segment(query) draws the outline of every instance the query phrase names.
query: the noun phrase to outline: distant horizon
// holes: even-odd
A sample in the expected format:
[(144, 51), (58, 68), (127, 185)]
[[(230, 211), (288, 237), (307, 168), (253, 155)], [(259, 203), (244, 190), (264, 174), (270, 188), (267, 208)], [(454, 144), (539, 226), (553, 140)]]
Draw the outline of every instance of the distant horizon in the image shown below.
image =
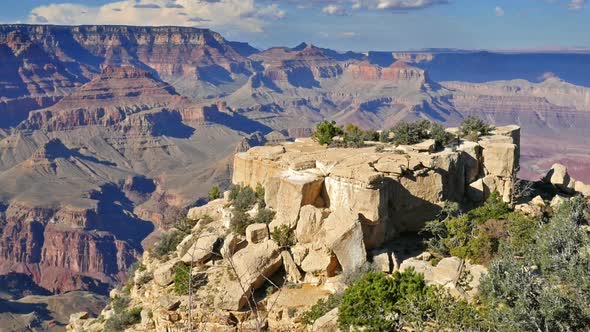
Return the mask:
[(247, 41), (261, 50), (278, 45), (296, 45), (305, 40), (335, 50), (349, 50), (360, 52), (371, 50), (399, 50), (448, 49), (501, 51), (590, 49), (590, 12), (587, 0), (504, 0), (484, 1), (462, 0), (309, 0), (305, 1), (287, 0), (222, 0), (210, 1), (175, 0), (5, 0), (3, 10), (0, 14), (0, 23), (16, 23), (76, 25), (182, 26), (213, 29), (229, 40)]
[(382, 52), (387, 53), (391, 52), (396, 53), (401, 53), (405, 52), (414, 53), (444, 53), (467, 52), (471, 53), (478, 52), (503, 53), (544, 53), (548, 54), (557, 53), (565, 53), (569, 54), (582, 53), (580, 54), (590, 53), (590, 46), (540, 46), (525, 48), (496, 48), (466, 48), (444, 47), (431, 47), (411, 49), (375, 49), (361, 50), (332, 48), (319, 44), (307, 41), (302, 41), (293, 45), (272, 45), (267, 47), (259, 46), (252, 42), (247, 40), (242, 40), (228, 39), (223, 33), (207, 27), (193, 27), (177, 25), (142, 25), (120, 24), (64, 24), (42, 23), (0, 23), (0, 26), (12, 26), (16, 25), (23, 26), (43, 26), (66, 27), (99, 26), (124, 27), (151, 28), (181, 28), (207, 30), (221, 34), (228, 42), (245, 43), (261, 51), (276, 48), (295, 48), (303, 44), (312, 45), (320, 48), (329, 49), (343, 54), (349, 52), (362, 54), (372, 52), (380, 53)]

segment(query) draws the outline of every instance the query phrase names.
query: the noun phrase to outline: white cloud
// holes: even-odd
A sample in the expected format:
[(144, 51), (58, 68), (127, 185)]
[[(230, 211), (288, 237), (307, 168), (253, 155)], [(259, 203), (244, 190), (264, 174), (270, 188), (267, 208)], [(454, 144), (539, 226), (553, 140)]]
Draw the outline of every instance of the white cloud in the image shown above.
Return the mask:
[(253, 32), (261, 32), (269, 20), (276, 20), (285, 17), (285, 12), (276, 4), (257, 5), (254, 0), (206, 0), (202, 1), (188, 0), (120, 0), (111, 2), (101, 6), (96, 6), (62, 3), (36, 7), (31, 12), (28, 18), (28, 23), (76, 24), (110, 24), (133, 25), (147, 25), (160, 26), (164, 25), (187, 26), (198, 26), (216, 29), (238, 29)]
[(332, 4), (325, 6), (322, 10), (323, 13), (329, 15), (337, 15), (342, 16), (347, 15), (347, 13), (345, 9), (341, 6), (339, 5)]
[(569, 5), (569, 9), (574, 10), (580, 10), (584, 8), (586, 4), (586, 0), (571, 0), (571, 1)]
[(341, 36), (347, 38), (351, 38), (358, 37), (359, 35), (359, 33), (355, 32), (343, 32), (342, 31)]
[(447, 4), (450, 2), (447, 0), (352, 0), (352, 8), (355, 9), (383, 10), (414, 10), (423, 9), (431, 6), (443, 4)]
[[(274, 3), (280, 2), (292, 4), (301, 7), (308, 8), (311, 6), (320, 6), (323, 10), (327, 8), (334, 8), (338, 7), (343, 8), (343, 10), (349, 9), (358, 10), (398, 10), (402, 11), (423, 9), (431, 6), (443, 4), (449, 4), (451, 0), (304, 0), (257, 0), (261, 2)], [(305, 5), (300, 4), (305, 2)]]
[(498, 6), (496, 7), (495, 8), (495, 15), (499, 17), (501, 17), (505, 15), (505, 12), (503, 8)]

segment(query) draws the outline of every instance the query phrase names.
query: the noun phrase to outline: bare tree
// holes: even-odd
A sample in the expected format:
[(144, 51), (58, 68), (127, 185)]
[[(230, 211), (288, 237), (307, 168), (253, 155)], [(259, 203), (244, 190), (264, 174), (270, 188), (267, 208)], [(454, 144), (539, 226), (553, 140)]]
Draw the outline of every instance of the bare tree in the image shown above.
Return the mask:
[(534, 182), (518, 178), (518, 174), (520, 170), (520, 167), (516, 167), (511, 178), (510, 204), (513, 209), (517, 202), (530, 197), (534, 191), (533, 186)]

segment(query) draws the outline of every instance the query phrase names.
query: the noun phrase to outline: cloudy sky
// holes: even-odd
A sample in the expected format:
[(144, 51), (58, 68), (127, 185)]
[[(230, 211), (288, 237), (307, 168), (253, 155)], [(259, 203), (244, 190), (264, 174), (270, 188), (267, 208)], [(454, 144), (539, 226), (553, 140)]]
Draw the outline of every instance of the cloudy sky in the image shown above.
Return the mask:
[(341, 50), (396, 50), (430, 48), (511, 49), (590, 47), (590, 0), (306, 0), (43, 0), (2, 0), (1, 23), (82, 24), (173, 25), (204, 27), (221, 32), (228, 39), (246, 41), (260, 48), (279, 45), (292, 46), (304, 41)]

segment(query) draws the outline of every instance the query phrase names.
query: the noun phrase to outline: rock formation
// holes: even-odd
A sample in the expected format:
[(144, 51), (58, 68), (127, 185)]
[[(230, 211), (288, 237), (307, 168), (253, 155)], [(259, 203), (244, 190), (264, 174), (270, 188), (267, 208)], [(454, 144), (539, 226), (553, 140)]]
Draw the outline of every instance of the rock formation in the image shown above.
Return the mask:
[[(414, 249), (398, 238), (401, 232), (420, 230), (426, 220), (434, 219), (445, 201), (455, 201), (467, 204), (480, 201), (492, 191), (500, 191), (507, 200), (511, 199), (510, 186), (518, 166), (520, 127), (498, 127), (493, 135), (482, 137), (479, 143), (459, 142), (454, 147), (435, 152), (424, 143), (412, 146), (393, 146), (374, 142), (372, 146), (358, 149), (327, 148), (305, 138), (272, 146), (255, 147), (234, 156), (233, 184), (253, 187), (264, 186), (264, 205), (276, 213), (270, 223), (251, 223), (245, 229), (245, 236), (229, 233), (238, 221), (232, 217), (236, 212), (228, 191), (224, 197), (190, 210), (187, 217), (197, 221), (194, 227), (173, 251), (163, 258), (154, 257), (147, 251), (143, 255), (141, 272), (134, 277), (127, 295), (122, 295), (121, 290), (114, 291), (110, 297), (127, 296), (131, 306), (141, 308), (141, 322), (132, 327), (133, 331), (147, 330), (164, 331), (190, 322), (197, 328), (246, 331), (260, 327), (275, 331), (305, 331), (300, 315), (318, 300), (345, 287), (346, 278), (363, 271), (369, 264), (386, 273), (413, 268), (424, 275), (427, 282), (445, 287), (455, 296), (471, 301), (477, 293), (480, 277), (486, 269), (454, 257), (443, 259), (434, 267), (429, 253), (407, 255)], [(190, 298), (185, 295), (174, 295), (173, 290), (180, 281), (175, 277), (179, 268), (193, 267), (193, 277), (208, 281), (194, 291), (193, 305), (189, 311)], [(71, 316), (69, 330), (98, 331), (104, 328), (104, 319), (118, 314), (111, 305), (101, 313), (102, 319), (80, 319), (80, 315)], [(291, 245), (280, 247), (274, 232), (290, 229), (294, 237)], [(319, 321), (329, 325), (335, 314), (330, 313)], [(473, 194), (477, 181), (482, 184), (481, 193)], [(260, 205), (245, 214), (259, 210)]]
[[(267, 205), (279, 212), (273, 226), (284, 224), (298, 231), (304, 242), (318, 230), (317, 224), (328, 224), (331, 218), (333, 224), (345, 227), (348, 221), (336, 214), (343, 211), (361, 224), (367, 248), (373, 248), (403, 232), (421, 229), (423, 222), (434, 216), (444, 201), (461, 201), (467, 198), (473, 201), (483, 201), (491, 192), (499, 191), (507, 202), (511, 201), (512, 182), (519, 159), (520, 127), (498, 127), (494, 135), (483, 137), (479, 143), (462, 141), (455, 149), (434, 153), (417, 152), (411, 147), (399, 147), (393, 152), (377, 152), (375, 147), (357, 149), (327, 149), (307, 140), (270, 147), (258, 147), (236, 155), (234, 161), (233, 182), (253, 187), (261, 183), (266, 189)], [(329, 216), (325, 217), (321, 211), (327, 207)], [(304, 225), (299, 226), (298, 221), (302, 216)]]

